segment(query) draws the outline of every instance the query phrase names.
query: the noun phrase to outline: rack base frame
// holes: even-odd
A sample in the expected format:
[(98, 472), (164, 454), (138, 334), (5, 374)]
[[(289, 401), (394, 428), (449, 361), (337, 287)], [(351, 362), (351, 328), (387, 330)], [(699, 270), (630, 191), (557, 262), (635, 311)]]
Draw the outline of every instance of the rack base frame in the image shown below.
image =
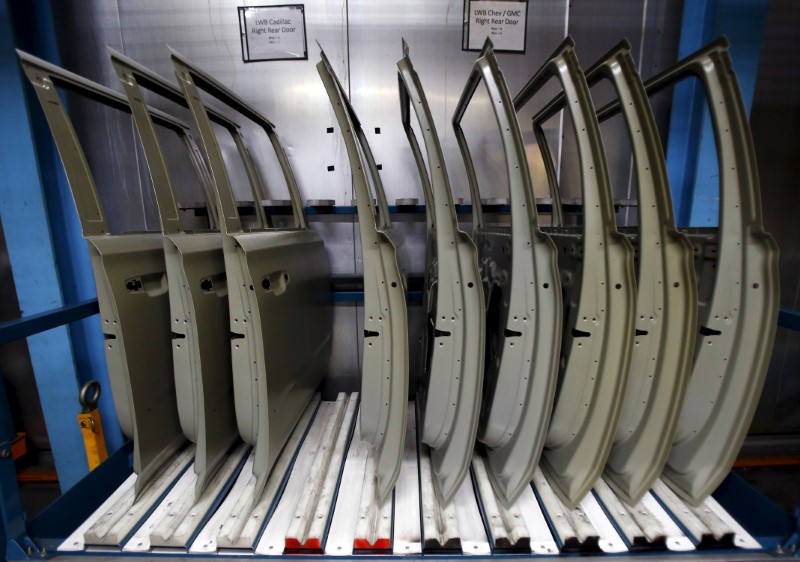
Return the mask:
[[(285, 473), (273, 475), (281, 483), (251, 548), (203, 550), (199, 541), (206, 541), (209, 521), (226, 507), (225, 500), (235, 493), (237, 478), (246, 479), (246, 461), (239, 462), (218, 496), (205, 503), (205, 512), (196, 514), (202, 521), (183, 547), (152, 547), (149, 552), (131, 552), (126, 543), (141, 535), (146, 524), (170, 497), (169, 490), (180, 485), (181, 470), (162, 497), (120, 545), (66, 550), (80, 528), (102, 514), (132, 479), (130, 442), (30, 522), (22, 522), (25, 532), (6, 546), (8, 560), (52, 558), (62, 560), (90, 557), (94, 560), (119, 559), (132, 560), (156, 556), (162, 559), (210, 558), (319, 558), (393, 558), (407, 560), (437, 557), (530, 558), (580, 554), (612, 559), (619, 554), (628, 558), (648, 557), (713, 560), (761, 560), (792, 548), (784, 541), (790, 530), (790, 518), (737, 475), (731, 473), (704, 506), (692, 509), (673, 497), (664, 497), (657, 485), (648, 495), (649, 500), (621, 513), (620, 504), (607, 496), (610, 490), (598, 485), (573, 511), (547, 495), (547, 483), (535, 479), (529, 492), (507, 510), (492, 495), (477, 455), (470, 474), (450, 507), (424, 500), (425, 479), (420, 480), (420, 461), (424, 461), (424, 449), (418, 445), (414, 403), (410, 402), (405, 456), (399, 482), (391, 501), (381, 506), (369, 506), (366, 472), (370, 454), (354, 428), (356, 411), (344, 416), (337, 432), (340, 451), (335, 451), (324, 475), (332, 490), (327, 506), (314, 505), (314, 516), (324, 523), (312, 528), (320, 542), (308, 550), (290, 548), (286, 526), (273, 524), (272, 519), (284, 511), (296, 514), (301, 498), (292, 485), (293, 470), (310, 469), (301, 462), (303, 451), (316, 446), (314, 440), (324, 439), (334, 403), (323, 401), (284, 454), (291, 455)], [(630, 516), (643, 510), (650, 513), (635, 519), (644, 531), (638, 537)], [(380, 518), (363, 538), (365, 527), (360, 518)], [(711, 518), (698, 524), (697, 516), (705, 511)], [(281, 545), (265, 552), (266, 545)], [(5, 503), (4, 517), (10, 515)], [(438, 536), (428, 536), (434, 528)]]

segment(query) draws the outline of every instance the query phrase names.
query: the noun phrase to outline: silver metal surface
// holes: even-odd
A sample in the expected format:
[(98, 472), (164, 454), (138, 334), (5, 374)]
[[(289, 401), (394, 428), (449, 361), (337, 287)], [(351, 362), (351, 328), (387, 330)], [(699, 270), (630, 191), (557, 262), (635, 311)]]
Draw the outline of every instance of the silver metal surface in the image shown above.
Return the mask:
[(572, 39), (567, 38), (513, 100), (516, 109), (524, 106), (548, 78), (556, 78), (562, 86), (579, 142), (583, 200), (582, 226), (548, 230), (559, 249), (559, 265), (565, 308), (559, 386), (541, 464), (550, 477), (556, 491), (567, 506), (574, 508), (590, 490), (602, 471), (612, 446), (627, 378), (634, 333), (635, 285), (633, 250), (629, 242), (616, 228), (612, 196), (598, 121), (585, 78), (579, 66)]
[[(289, 162), (272, 124), (244, 101), (216, 80), (173, 51), (172, 56), (175, 72), (200, 133), (214, 181), (228, 286), (230, 341), (233, 365), (235, 409), (240, 435), (256, 448), (252, 473), (258, 478), (253, 500), (257, 499), (265, 487), (271, 468), (325, 374), (332, 336), (332, 313), (329, 296), (330, 269), (321, 239), (307, 228), (299, 190)], [(209, 114), (201, 98), (200, 89), (260, 127), (269, 140), (287, 186), (293, 209), (291, 225), (270, 229), (262, 217), (259, 227), (246, 232), (239, 216), (228, 170)], [(255, 185), (259, 177), (246, 157), (250, 154), (243, 146), (243, 137), (235, 137), (251, 184)]]
[[(448, 175), (436, 129), (420, 80), (412, 65), (407, 45), (403, 42), (403, 57), (398, 63), (402, 121), (418, 168), (427, 206), (428, 229), (423, 309), (426, 313), (426, 328), (423, 334), (424, 362), (417, 394), (421, 419), (421, 441), (431, 447), (431, 460), (436, 478), (437, 490), (444, 504), (449, 503), (468, 473), (478, 427), (483, 380), (485, 329), (484, 299), (478, 264), (478, 251), (470, 237), (459, 229)], [(427, 158), (427, 167), (411, 124), (411, 107), (422, 132)]]
[[(652, 94), (685, 78), (696, 76), (705, 88), (717, 146), (720, 175), (720, 226), (712, 256), (696, 252), (697, 264), (714, 269), (709, 275), (698, 272), (700, 303), (699, 329), (692, 374), (672, 449), (662, 478), (684, 499), (696, 505), (702, 501), (720, 484), (731, 468), (754, 415), (766, 373), (776, 329), (779, 297), (778, 249), (773, 238), (763, 230), (759, 182), (751, 134), (737, 81), (728, 50), (727, 40), (722, 38), (694, 53), (645, 83), (647, 94)], [(602, 119), (618, 111), (616, 103), (597, 112)], [(707, 236), (692, 236), (693, 242), (707, 247)]]
[[(393, 231), (378, 170), (359, 120), (325, 54), (321, 51), (321, 61), (316, 65), (337, 118), (342, 137), (346, 145), (356, 193), (358, 221), (364, 271), (364, 311), (363, 328), (362, 403), (360, 419), (361, 436), (380, 450), (374, 471), (378, 482), (376, 493), (380, 504), (388, 497), (400, 473), (405, 439), (405, 418), (408, 399), (408, 324), (405, 299), (405, 283), (399, 267), (396, 252), (397, 237)], [(378, 204), (373, 203), (373, 188)], [(367, 171), (372, 182), (372, 189), (368, 180)]]
[[(422, 1), (391, 0), (377, 4), (368, 0), (348, 1), (349, 73), (351, 101), (359, 108), (362, 121), (380, 129), (380, 134), (371, 134), (370, 139), (377, 161), (383, 165), (387, 194), (390, 200), (402, 197), (421, 197), (414, 161), (406, 148), (407, 143), (404, 131), (397, 118), (396, 74), (387, 62), (396, 60), (398, 47), (404, 37), (414, 50), (416, 71), (422, 76), (435, 126), (439, 132), (444, 158), (448, 164), (453, 197), (471, 201), (466, 175), (460, 164), (460, 151), (448, 125), (457, 103), (464, 81), (469, 74), (477, 53), (462, 51), (463, 3), (459, 0)], [(529, 4), (525, 54), (498, 55), (509, 76), (511, 89), (517, 89), (543, 54), (564, 36), (568, 2), (532, 0)], [(465, 128), (470, 129), (470, 141), (476, 148), (476, 167), (487, 197), (504, 196), (506, 177), (505, 166), (494, 123), (482, 111), (489, 106), (481, 98), (479, 107), (465, 118)], [(534, 184), (543, 187), (545, 179), (542, 167), (534, 166)], [(547, 130), (552, 142), (557, 145), (558, 123)], [(410, 241), (423, 252), (422, 239)], [(532, 135), (526, 135), (526, 143), (533, 148)]]
[(485, 83), (503, 142), (511, 201), (511, 226), (486, 226), (480, 206), (473, 205), (473, 236), (478, 246), (482, 280), (486, 297), (487, 330), (484, 381), (485, 393), (478, 438), (487, 446), (489, 472), (493, 485), (506, 507), (512, 505), (531, 481), (543, 449), (555, 395), (563, 318), (561, 293), (558, 288), (557, 250), (551, 239), (540, 230), (528, 165), (519, 125), (511, 98), (488, 39), (487, 44), (476, 62), (453, 118), (453, 125), (467, 170), (473, 201), (481, 200), (479, 183), (461, 121), (481, 80)]
[[(62, 159), (89, 252), (96, 284), (112, 393), (119, 422), (123, 432), (134, 440), (134, 471), (139, 475), (134, 486), (137, 495), (143, 493), (161, 465), (174, 455), (185, 442), (179, 422), (171, 356), (170, 315), (165, 261), (161, 236), (157, 233), (110, 235), (108, 225), (85, 154), (56, 88), (70, 90), (79, 95), (122, 112), (132, 111), (124, 96), (27, 54), (18, 51), (24, 70), (34, 86)], [(161, 112), (152, 109), (152, 116), (155, 122), (180, 134), (185, 134), (186, 125)]]

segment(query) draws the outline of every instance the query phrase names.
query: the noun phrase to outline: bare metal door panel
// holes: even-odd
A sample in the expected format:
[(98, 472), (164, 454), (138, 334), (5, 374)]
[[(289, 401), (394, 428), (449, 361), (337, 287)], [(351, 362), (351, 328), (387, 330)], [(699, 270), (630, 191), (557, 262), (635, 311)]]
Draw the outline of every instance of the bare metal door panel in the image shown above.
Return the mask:
[[(629, 233), (637, 258), (637, 283), (635, 335), (627, 386), (614, 442), (605, 470), (608, 483), (631, 505), (635, 505), (660, 475), (667, 460), (691, 371), (697, 316), (697, 288), (694, 275), (692, 244), (675, 226), (665, 162), (654, 119), (641, 79), (636, 71), (627, 41), (623, 41), (588, 69), (585, 74), (590, 87), (605, 79), (610, 81), (621, 103), (632, 147), (637, 176), (638, 226)], [(559, 95), (536, 115), (539, 144), (547, 145), (541, 130), (541, 121), (553, 115), (565, 105), (564, 95)], [(542, 154), (548, 168), (553, 166), (549, 150), (545, 149)], [(557, 185), (551, 185), (551, 192), (558, 198)]]
[[(364, 271), (364, 335), (360, 427), (362, 437), (378, 450), (375, 476), (377, 480), (376, 493), (380, 504), (389, 496), (399, 475), (405, 439), (405, 417), (407, 413), (408, 387), (408, 329), (404, 282), (398, 265), (386, 200), (375, 162), (355, 112), (327, 58), (321, 49), (321, 60), (316, 67), (327, 93), (346, 147), (352, 174), (361, 239)], [(377, 215), (370, 187), (371, 178), (378, 206)]]
[(109, 365), (109, 377), (112, 381), (124, 374), (128, 385), (112, 382), (112, 393), (123, 385), (128, 387), (129, 407), (133, 423), (134, 470), (143, 484), (136, 486), (137, 496), (157, 474), (161, 467), (185, 442), (185, 436), (181, 432), (177, 413), (170, 347), (168, 283), (165, 268), (162, 238), (159, 233), (88, 238), (98, 289), (99, 302), (101, 293), (110, 297), (106, 310), (101, 310), (101, 320), (105, 339), (104, 344)]
[[(156, 88), (171, 94), (171, 99), (183, 101), (179, 89), (112, 49), (111, 59), (130, 103), (138, 133), (146, 156), (158, 206), (169, 283), (173, 363), (179, 416), (184, 434), (196, 444), (193, 467), (197, 476), (195, 494), (198, 498), (238, 437), (235, 421), (229, 331), (226, 325), (228, 317), (228, 292), (221, 236), (218, 232), (185, 232), (181, 222), (166, 160), (153, 123), (143, 101), (144, 97), (136, 77), (143, 77), (145, 84), (155, 84)], [(201, 174), (206, 164), (194, 157), (194, 164), (200, 167), (197, 178), (204, 192), (209, 188)], [(184, 135), (184, 144), (191, 158), (196, 154), (196, 148), (190, 136)], [(208, 208), (214, 208), (214, 199), (209, 199)]]
[[(482, 280), (487, 296), (487, 334), (483, 406), (478, 437), (486, 446), (490, 479), (500, 498), (510, 506), (530, 483), (542, 453), (555, 394), (562, 325), (562, 298), (558, 287), (557, 250), (550, 238), (539, 229), (533, 190), (523, 141), (511, 98), (489, 41), (474, 66), (453, 118), (453, 125), (466, 167), (477, 221), (473, 226), (473, 236), (478, 246)], [(480, 209), (480, 192), (466, 139), (460, 122), (481, 80), (485, 84), (503, 141), (509, 183), (511, 227), (486, 227)]]
[(188, 381), (191, 386), (189, 393), (178, 395), (179, 411), (183, 410), (186, 417), (191, 416), (192, 435), (188, 435), (196, 444), (194, 470), (197, 475), (196, 497), (201, 493), (238, 438), (235, 421), (229, 338), (226, 322), (228, 315), (227, 288), (220, 235), (209, 234), (175, 234), (164, 237), (164, 247), (170, 284), (171, 315), (176, 388), (181, 389), (179, 380)]
[(640, 78), (636, 72), (627, 44), (586, 73), (590, 84), (604, 77), (612, 81), (620, 100), (628, 110), (624, 112), (633, 151), (637, 174), (638, 232), (636, 247), (638, 259), (635, 337), (626, 392), (615, 439), (606, 467), (607, 481), (619, 495), (631, 505), (635, 505), (654, 483), (665, 465), (690, 377), (694, 343), (693, 333), (697, 325), (697, 289), (692, 261), (693, 249), (687, 238), (676, 230), (665, 163), (654, 119)]
[[(778, 281), (778, 249), (772, 237), (763, 230), (759, 184), (751, 133), (736, 77), (733, 70), (726, 39), (721, 38), (644, 83), (647, 93), (651, 95), (685, 78), (696, 77), (705, 88), (718, 154), (720, 185), (720, 225), (715, 241), (704, 233), (692, 236), (698, 273), (700, 318), (692, 374), (672, 449), (662, 477), (681, 497), (694, 504), (701, 502), (715, 489), (730, 470), (753, 417), (764, 381), (776, 330), (779, 292)], [(618, 103), (599, 110), (600, 119), (619, 111)]]
[[(121, 427), (134, 441), (134, 469), (138, 475), (135, 487), (137, 495), (150, 483), (159, 469), (185, 442), (177, 411), (171, 354), (170, 317), (167, 275), (161, 233), (113, 235), (109, 234), (92, 175), (77, 137), (56, 88), (65, 88), (121, 111), (131, 112), (124, 96), (29, 55), (19, 52), (22, 65), (38, 96), (51, 129), (69, 181), (85, 237), (88, 243), (96, 283), (112, 392)], [(174, 131), (185, 131), (185, 125), (156, 110), (150, 110), (155, 122)]]
[(577, 139), (581, 170), (583, 202), (583, 224), (578, 229), (563, 227), (548, 230), (559, 251), (559, 267), (564, 298), (565, 316), (557, 396), (541, 463), (561, 498), (573, 508), (591, 488), (601, 473), (612, 446), (626, 383), (633, 339), (635, 300), (635, 282), (632, 246), (616, 229), (611, 189), (599, 126), (586, 81), (575, 54), (573, 40), (568, 37), (514, 99), (514, 107), (518, 112), (550, 78), (557, 78), (564, 92)]
[[(398, 63), (402, 121), (420, 172), (427, 204), (428, 222), (424, 302), (428, 327), (424, 332), (423, 346), (425, 359), (422, 368), (422, 381), (417, 397), (422, 417), (421, 440), (431, 446), (431, 460), (439, 495), (445, 504), (450, 501), (468, 474), (478, 427), (483, 379), (485, 320), (477, 250), (472, 240), (459, 229), (448, 175), (433, 118), (418, 76), (410, 60), (407, 45), (403, 44), (404, 56)], [(425, 145), (428, 162), (427, 170), (410, 121), (410, 107), (413, 107)]]
[[(172, 50), (172, 59), (178, 80), (201, 135), (214, 183), (227, 281), (230, 339), (236, 419), (241, 437), (255, 447), (253, 472), (257, 479), (254, 501), (260, 496), (275, 460), (325, 374), (331, 342), (332, 318), (329, 295), (330, 269), (321, 238), (307, 228), (299, 191), (287, 157), (271, 123), (227, 88)], [(245, 232), (240, 219), (229, 176), (212, 122), (216, 119), (201, 100), (201, 90), (258, 125), (268, 137), (285, 178), (293, 208), (293, 227), (273, 229), (260, 205), (256, 204), (259, 228)], [(260, 180), (243, 139), (236, 130), (229, 129), (239, 150), (256, 202), (262, 199)]]

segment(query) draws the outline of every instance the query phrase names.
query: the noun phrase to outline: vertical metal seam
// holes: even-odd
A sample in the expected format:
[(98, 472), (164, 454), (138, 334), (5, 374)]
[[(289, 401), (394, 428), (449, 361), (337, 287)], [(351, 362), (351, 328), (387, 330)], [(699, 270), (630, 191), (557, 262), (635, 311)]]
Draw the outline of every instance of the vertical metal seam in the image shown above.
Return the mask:
[[(565, 111), (561, 111), (559, 117), (558, 134), (557, 138), (558, 140), (557, 155), (556, 178), (557, 183), (560, 185), (561, 181), (563, 147), (564, 115)], [(570, 20), (569, 16), (571, 7), (570, 0), (565, 0), (564, 34), (564, 38), (569, 35), (569, 24)], [(552, 223), (552, 214), (551, 216), (551, 225)]]
[[(344, 0), (344, 5), (345, 11), (344, 15), (345, 33), (345, 59), (347, 75), (347, 87), (348, 97), (352, 100), (351, 75), (350, 42), (349, 25), (349, 0)], [(362, 351), (359, 345), (359, 327), (358, 314), (359, 308), (363, 308), (363, 304), (355, 303), (353, 307), (355, 314), (354, 319), (355, 339), (356, 345), (355, 352), (358, 371), (360, 373), (362, 369)], [(352, 248), (353, 264), (353, 271), (357, 274), (357, 250), (355, 241), (357, 230), (357, 219), (355, 215), (351, 217), (351, 230), (354, 243)], [(353, 184), (352, 171), (351, 172), (350, 198), (354, 200), (355, 194)], [(363, 273), (363, 264), (362, 266), (362, 275)]]
[[(142, 216), (144, 226), (144, 230), (149, 230), (144, 195), (145, 186), (142, 177), (139, 153), (140, 148), (137, 139), (137, 135), (132, 116), (128, 121), (130, 124), (131, 139), (133, 144), (133, 151), (136, 168), (139, 187), (139, 196), (141, 204)], [(124, 33), (122, 24), (118, 0), (116, 0), (114, 4), (119, 30), (119, 36), (121, 51), (126, 54), (124, 38)]]
[[(642, 65), (644, 58), (645, 38), (648, 16), (649, 0), (644, 0), (642, 9), (641, 28), (638, 56), (636, 59), (636, 70), (641, 76)], [(632, 186), (634, 178), (635, 159), (632, 155), (629, 161), (629, 168), (628, 181), (626, 195), (626, 199), (632, 199)], [(624, 226), (630, 226), (630, 219), (631, 207), (625, 207), (624, 214)], [(638, 205), (637, 207), (637, 224), (638, 222)], [(637, 205), (638, 203), (638, 195), (637, 197)]]

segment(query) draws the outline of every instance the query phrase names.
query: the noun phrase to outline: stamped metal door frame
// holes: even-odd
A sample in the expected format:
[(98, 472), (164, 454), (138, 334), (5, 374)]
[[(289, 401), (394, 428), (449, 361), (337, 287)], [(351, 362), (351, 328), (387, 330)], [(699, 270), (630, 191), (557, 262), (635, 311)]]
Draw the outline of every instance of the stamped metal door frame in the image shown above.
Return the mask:
[[(431, 462), (439, 493), (444, 504), (448, 504), (469, 472), (479, 421), (483, 385), (485, 326), (484, 299), (478, 261), (478, 251), (471, 238), (459, 229), (447, 170), (432, 115), (419, 78), (410, 59), (407, 44), (403, 40), (403, 58), (397, 63), (402, 122), (419, 170), (425, 196), (428, 221), (424, 302), (427, 326), (424, 331), (422, 376), (416, 402), (421, 415), (420, 439), (431, 448)], [(412, 106), (421, 131), (427, 155), (427, 169), (411, 123)]]
[[(133, 468), (137, 475), (135, 489), (137, 497), (156, 476), (159, 469), (187, 442), (179, 422), (173, 374), (168, 286), (161, 232), (110, 234), (93, 176), (74, 128), (57, 90), (62, 88), (122, 112), (131, 113), (126, 97), (114, 91), (18, 50), (22, 67), (32, 84), (42, 106), (64, 166), (89, 251), (96, 284), (111, 388), (118, 419), (123, 432), (134, 441)], [(155, 109), (148, 109), (155, 123), (181, 135), (189, 129), (185, 124)]]
[(582, 226), (575, 228), (564, 227), (547, 229), (559, 249), (561, 282), (564, 293), (565, 319), (557, 394), (541, 464), (558, 494), (567, 505), (574, 508), (592, 487), (602, 472), (611, 449), (622, 403), (633, 343), (635, 300), (635, 279), (632, 247), (626, 237), (617, 231), (609, 175), (599, 126), (586, 81), (577, 59), (572, 38), (568, 36), (513, 100), (515, 110), (519, 111), (550, 78), (556, 78), (565, 94), (577, 141), (581, 170), (583, 206)]
[[(617, 494), (631, 505), (635, 505), (660, 475), (669, 455), (691, 372), (697, 322), (697, 288), (693, 263), (694, 251), (690, 240), (676, 228), (663, 150), (648, 98), (632, 57), (630, 44), (623, 40), (584, 72), (590, 88), (605, 80), (610, 82), (620, 102), (632, 148), (637, 179), (638, 225), (629, 235), (637, 255), (637, 287), (635, 336), (625, 396), (613, 446), (605, 468), (606, 479)], [(562, 110), (566, 102), (560, 94), (534, 117), (538, 142), (547, 147), (540, 123)], [(545, 169), (554, 170), (551, 153), (545, 147), (541, 157), (550, 160)], [(555, 176), (548, 174), (554, 198), (559, 196)]]
[[(474, 208), (479, 209), (472, 232), (479, 249), (482, 279), (487, 293), (488, 317), (494, 319), (492, 334), (487, 331), (487, 358), (484, 383), (485, 391), (479, 439), (486, 445), (490, 479), (497, 494), (507, 505), (511, 505), (531, 482), (543, 449), (555, 396), (563, 316), (556, 246), (539, 227), (532, 181), (521, 132), (510, 94), (488, 39), (470, 74), (452, 120), (455, 133), (467, 171)], [(480, 189), (461, 121), (481, 81), (485, 85), (503, 142), (509, 186), (511, 227), (484, 226), (480, 205)]]
[[(752, 136), (740, 90), (731, 59), (727, 39), (720, 38), (645, 82), (646, 94), (652, 95), (684, 79), (695, 77), (704, 87), (716, 143), (720, 182), (719, 227), (715, 237), (703, 232), (690, 235), (695, 247), (696, 267), (712, 261), (711, 279), (698, 272), (700, 313), (692, 374), (673, 445), (662, 477), (677, 494), (692, 504), (699, 504), (722, 482), (733, 464), (750, 425), (764, 384), (777, 325), (779, 300), (778, 248), (773, 238), (764, 230), (761, 213), (760, 188)], [(601, 120), (619, 112), (619, 103), (613, 103), (597, 112)], [(703, 290), (705, 286), (711, 287), (710, 294)]]
[[(309, 401), (326, 374), (332, 337), (332, 310), (329, 296), (330, 268), (321, 237), (308, 228), (296, 180), (273, 124), (230, 90), (170, 48), (177, 78), (201, 136), (212, 175), (217, 204), (228, 289), (230, 339), (237, 423), (241, 437), (255, 447), (253, 473), (257, 478), (252, 500), (256, 502), (264, 488), (272, 466)], [(261, 226), (246, 231), (239, 216), (231, 181), (209, 113), (201, 97), (201, 90), (254, 123), (266, 134), (278, 159), (291, 199), (293, 225), (283, 228), (270, 228), (258, 196), (254, 202)], [(252, 186), (256, 177), (256, 170), (240, 134), (236, 139)]]
[[(325, 54), (320, 47), (321, 60), (316, 66), (338, 123), (347, 152), (351, 170), (356, 202), (364, 272), (364, 339), (362, 367), (360, 426), (361, 436), (378, 450), (375, 475), (377, 479), (376, 494), (380, 505), (390, 494), (399, 475), (404, 449), (408, 394), (408, 323), (405, 298), (405, 286), (397, 260), (395, 247), (388, 231), (391, 225), (388, 210), (377, 167), (357, 116)], [(365, 169), (369, 169), (379, 208), (376, 216), (369, 182)]]
[[(158, 90), (168, 90), (172, 94), (166, 99), (184, 100), (179, 89), (120, 53), (109, 48), (112, 63), (127, 96), (149, 168), (157, 203), (164, 241), (164, 249), (169, 283), (173, 360), (179, 413), (184, 434), (196, 444), (193, 470), (197, 475), (194, 496), (198, 498), (238, 438), (235, 416), (228, 318), (228, 294), (221, 235), (217, 232), (188, 232), (182, 224), (165, 155), (145, 103), (138, 77), (144, 86), (153, 82)], [(197, 147), (187, 134), (188, 154), (197, 154)], [(210, 188), (198, 174), (197, 179), (204, 191)], [(208, 201), (209, 210), (215, 207), (214, 199)]]

